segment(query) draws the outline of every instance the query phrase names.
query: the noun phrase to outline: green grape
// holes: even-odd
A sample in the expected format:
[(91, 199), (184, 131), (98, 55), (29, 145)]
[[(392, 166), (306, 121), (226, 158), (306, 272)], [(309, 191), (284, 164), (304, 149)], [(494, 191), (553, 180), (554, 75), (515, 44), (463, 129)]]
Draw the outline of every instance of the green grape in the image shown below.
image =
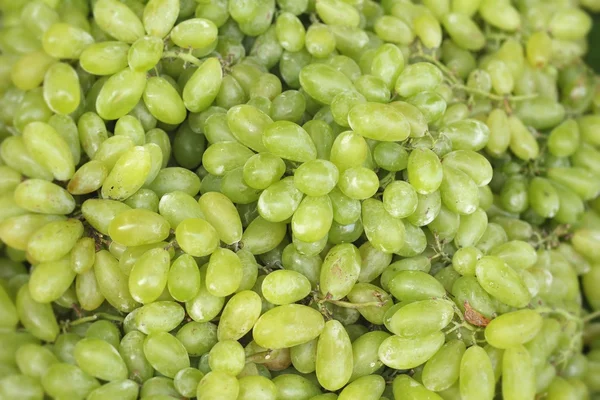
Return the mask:
[(485, 147), (488, 141), (490, 134), (490, 130), (486, 124), (477, 120), (471, 119), (466, 119), (451, 123), (443, 128), (441, 132), (442, 134), (447, 136), (452, 142), (452, 146), (454, 150), (467, 150), (478, 151)]
[(172, 0), (150, 0), (144, 9), (142, 21), (144, 29), (148, 34), (159, 38), (163, 38), (170, 32), (176, 21), (180, 11), (180, 3)]
[(398, 18), (391, 16), (384, 15), (377, 19), (374, 26), (374, 31), (382, 40), (398, 44), (407, 45), (413, 41), (414, 37), (414, 33), (411, 28), (405, 22)]
[(45, 393), (52, 397), (56, 398), (85, 399), (92, 391), (100, 386), (99, 382), (94, 378), (86, 373), (76, 366), (63, 363), (56, 363), (51, 366), (43, 377), (41, 382), (44, 389)]
[(3, 307), (1, 312), (2, 318), (0, 327), (11, 329), (15, 328), (19, 321), (19, 319), (15, 305), (9, 295), (4, 288), (0, 288), (0, 302)]
[(181, 369), (189, 367), (189, 358), (185, 347), (173, 336), (166, 332), (155, 332), (147, 336), (144, 340), (143, 348), (144, 354), (152, 366), (159, 372), (165, 376), (170, 377), (174, 377)]
[(97, 309), (103, 303), (105, 299), (102, 293), (101, 293), (93, 270), (88, 270), (78, 274), (75, 279), (75, 283), (76, 297), (82, 309), (90, 311)]
[(408, 178), (410, 182), (410, 186), (419, 194), (429, 194), (436, 191), (442, 183), (444, 175), (440, 161), (437, 155), (432, 151), (428, 149), (415, 149), (410, 154), (408, 158), (407, 169)]
[(126, 246), (136, 246), (160, 242), (168, 237), (170, 229), (169, 223), (160, 215), (144, 209), (131, 209), (119, 213), (109, 224), (108, 232), (112, 239)]
[(241, 261), (238, 256), (229, 249), (217, 248), (211, 255), (206, 274), (206, 287), (209, 293), (218, 297), (224, 297), (233, 293), (238, 289), (242, 278), (242, 266)]
[(121, 136), (113, 136), (101, 142), (94, 156), (94, 161), (99, 161), (105, 166), (108, 171), (111, 171), (120, 157), (129, 150), (134, 147), (133, 141), (130, 138)]
[(306, 50), (313, 56), (319, 58), (324, 58), (330, 55), (335, 50), (336, 42), (335, 37), (331, 32), (326, 25), (317, 24), (313, 24), (306, 30), (305, 37), (305, 42)]
[(31, 236), (39, 229), (48, 223), (51, 222), (63, 219), (63, 217), (54, 215), (27, 214), (29, 213), (8, 218), (0, 223), (0, 239), (13, 249), (25, 251), (27, 248), (28, 242)]
[(212, 371), (219, 372), (223, 372), (233, 376), (238, 375), (241, 371), (245, 363), (245, 354), (243, 348), (239, 342), (232, 340), (223, 340), (215, 344), (209, 352), (209, 365)]
[(22, 374), (34, 378), (42, 378), (50, 367), (50, 366), (59, 362), (53, 352), (49, 349), (40, 345), (32, 343), (22, 343), (15, 352), (15, 361)]
[(159, 38), (152, 36), (144, 36), (134, 42), (128, 50), (127, 57), (128, 63), (131, 68), (137, 71), (147, 71), (153, 68), (161, 59), (163, 52), (163, 42)]
[(271, 222), (259, 216), (252, 220), (243, 233), (241, 241), (244, 245), (244, 249), (253, 254), (263, 254), (275, 248), (283, 239), (286, 233), (286, 225), (280, 222)]
[(98, 115), (107, 120), (117, 119), (127, 114), (133, 110), (142, 97), (146, 86), (146, 75), (142, 72), (138, 72), (126, 68), (109, 77), (100, 90), (95, 104)]
[(184, 86), (182, 98), (186, 108), (192, 112), (200, 112), (206, 110), (216, 98), (221, 86), (223, 75), (219, 61), (215, 58), (209, 58), (198, 67)]
[(183, 220), (177, 225), (176, 232), (176, 238), (179, 245), (185, 252), (195, 257), (200, 257), (209, 255), (217, 249), (219, 244), (219, 237), (217, 232), (210, 223), (200, 218), (189, 218)]
[(291, 52), (299, 51), (304, 47), (305, 39), (305, 30), (300, 20), (294, 14), (283, 11), (278, 17), (275, 26), (276, 35), (279, 42), (284, 49)]
[(174, 385), (177, 391), (182, 395), (188, 397), (193, 397), (196, 393), (196, 391), (198, 384), (204, 375), (198, 370), (194, 368), (186, 368), (181, 370), (175, 375), (174, 380)]
[(330, 155), (329, 159), (338, 169), (342, 173), (349, 168), (358, 167), (362, 165), (366, 159), (369, 149), (367, 143), (363, 137), (351, 131), (347, 131), (339, 134), (334, 140), (330, 150)]
[(487, 185), (491, 181), (493, 173), (492, 167), (488, 160), (483, 156), (475, 152), (467, 150), (459, 150), (448, 153), (444, 156), (443, 161), (444, 165), (457, 169), (468, 175), (475, 183), (479, 187)]
[(555, 38), (567, 40), (573, 40), (585, 37), (591, 28), (592, 21), (587, 13), (579, 9), (570, 7), (568, 8), (562, 8), (559, 15), (554, 14), (549, 23), (549, 30)]
[(275, 97), (282, 93), (282, 86), (281, 82), (277, 76), (270, 73), (266, 73), (261, 75), (256, 81), (252, 83), (248, 94), (251, 99), (257, 97), (262, 97), (266, 98), (271, 101), (273, 101)]
[(268, 379), (262, 376), (246, 376), (238, 379), (239, 387), (239, 391), (237, 399), (242, 400), (249, 400), (260, 397), (265, 400), (275, 400), (277, 397), (277, 389), (274, 383)]
[(316, 355), (316, 375), (320, 385), (329, 390), (334, 391), (339, 389), (346, 385), (351, 377), (353, 368), (352, 347), (350, 340), (346, 331), (341, 323), (335, 320), (331, 320), (326, 322), (317, 344)]
[[(195, 196), (199, 192), (201, 183), (199, 177), (191, 171), (180, 167), (167, 167), (159, 170), (156, 176), (148, 186), (153, 191), (160, 197), (168, 193), (176, 191), (183, 192), (191, 196)], [(158, 170), (159, 165), (153, 165), (152, 168), (156, 168)]]
[(461, 398), (466, 399), (493, 399), (494, 395), (494, 389), (495, 383), (493, 367), (490, 358), (484, 349), (475, 345), (467, 349), (464, 353), (460, 363), (459, 384)]
[(221, 316), (217, 330), (217, 335), (220, 340), (237, 340), (250, 331), (260, 316), (261, 308), (261, 301), (259, 296), (253, 291), (245, 290), (234, 295), (227, 303)]
[(475, 51), (480, 50), (485, 44), (485, 37), (479, 28), (469, 16), (461, 13), (444, 13), (442, 18), (442, 23), (452, 40), (459, 46), (468, 50)]
[(316, 11), (318, 16), (328, 25), (337, 25), (353, 27), (357, 27), (359, 24), (359, 12), (349, 4), (340, 0), (327, 0), (316, 4)]
[(71, 66), (65, 63), (56, 63), (49, 67), (45, 75), (43, 88), (44, 98), (49, 108), (58, 114), (69, 114), (76, 110), (80, 102), (80, 95), (79, 80), (76, 72)]
[(495, 347), (504, 349), (528, 342), (538, 333), (542, 326), (542, 317), (534, 311), (530, 310), (520, 310), (501, 315), (495, 319), (486, 327), (485, 332), (486, 339), (488, 343)]
[(398, 336), (390, 336), (382, 342), (378, 350), (379, 358), (386, 366), (397, 369), (408, 369), (413, 368), (422, 364), (428, 360), (441, 348), (444, 343), (444, 334), (441, 332), (435, 332), (424, 336), (413, 338), (405, 338)]
[(215, 400), (219, 399), (228, 400), (237, 400), (240, 389), (238, 381), (235, 377), (219, 371), (211, 371), (202, 378), (197, 389), (197, 396), (198, 400)]
[(69, 253), (83, 233), (83, 226), (80, 221), (73, 219), (51, 222), (37, 230), (29, 240), (27, 247), (28, 254), (34, 259), (40, 262), (44, 262), (57, 261)]
[(109, 303), (118, 310), (129, 312), (136, 308), (139, 304), (130, 296), (128, 285), (127, 276), (121, 272), (118, 261), (106, 250), (102, 250), (96, 253), (94, 268), (95, 275), (99, 290)]
[(131, 115), (127, 115), (118, 119), (115, 126), (115, 136), (125, 136), (131, 139), (135, 145), (141, 145), (145, 144), (145, 134), (144, 127), (142, 123), (138, 118)]
[(307, 132), (299, 126), (289, 121), (279, 121), (271, 124), (266, 127), (263, 133), (263, 142), (268, 151), (282, 158), (294, 161), (303, 162), (316, 159), (316, 148)]
[(234, 141), (227, 141), (213, 144), (207, 148), (202, 157), (202, 164), (208, 172), (214, 175), (222, 176), (231, 171), (244, 165), (254, 154), (251, 150), (241, 144)]
[(325, 323), (321, 314), (312, 308), (306, 306), (295, 304), (289, 304), (276, 307), (263, 314), (257, 321), (253, 328), (253, 336), (255, 341), (262, 347), (273, 349), (287, 348), (307, 342), (314, 339), (320, 335), (324, 328)]
[(162, 376), (157, 376), (152, 378), (151, 378), (144, 382), (141, 388), (140, 395), (141, 398), (155, 398), (162, 399), (174, 397), (179, 395), (174, 385), (173, 379)]
[(405, 117), (397, 108), (382, 104), (374, 103), (364, 103), (358, 104), (351, 108), (348, 114), (348, 122), (351, 128), (359, 134), (368, 138), (383, 141), (401, 141), (407, 138), (410, 133), (410, 125)]
[(296, 370), (302, 373), (310, 373), (315, 371), (316, 367), (316, 361), (317, 339), (295, 346), (290, 349), (290, 356), (292, 364)]
[(561, 184), (558, 183), (551, 180), (550, 181), (558, 193), (559, 201), (559, 208), (554, 218), (558, 223), (571, 223), (579, 221), (584, 211), (584, 205), (582, 199), (574, 192)]
[(79, 137), (82, 148), (89, 158), (93, 158), (99, 147), (102, 142), (109, 138), (104, 121), (94, 112), (87, 112), (80, 117), (77, 123)]
[(242, 87), (236, 79), (231, 75), (225, 75), (222, 80), (220, 89), (217, 95), (215, 103), (218, 106), (227, 109), (239, 104), (247, 102), (247, 97), (246, 93)]
[(366, 242), (358, 248), (362, 259), (361, 270), (358, 281), (361, 282), (370, 282), (377, 278), (387, 267), (390, 263), (392, 259), (392, 255), (384, 252), (376, 248), (369, 242)]
[(526, 348), (522, 346), (512, 347), (504, 352), (502, 364), (502, 390), (504, 396), (516, 399), (523, 398), (529, 398), (534, 397), (536, 392), (535, 371), (531, 358)]
[[(283, 250), (280, 261), (284, 269), (299, 272), (307, 278), (313, 287), (317, 285), (323, 261), (318, 254), (324, 248), (316, 241), (317, 246), (313, 243), (308, 244), (317, 247), (321, 247), (316, 249), (310, 248), (311, 252), (306, 252), (304, 247), (299, 246), (297, 239), (294, 244), (287, 244)], [(327, 242), (327, 235), (324, 241)], [(304, 250), (304, 253), (299, 252)]]
[(564, 120), (565, 116), (565, 109), (563, 105), (548, 97), (541, 97), (534, 99), (520, 102), (519, 107), (516, 114), (525, 125), (531, 126), (536, 129), (548, 129), (554, 127)]
[(477, 210), (479, 203), (479, 192), (475, 183), (469, 175), (458, 169), (449, 166), (445, 164), (443, 167), (443, 179), (440, 186), (440, 192), (443, 203), (449, 210), (458, 214), (465, 215), (472, 214)]
[(86, 31), (77, 27), (65, 23), (57, 22), (49, 27), (45, 32), (42, 38), (42, 45), (45, 52), (52, 57), (62, 59), (78, 59), (85, 49), (94, 42), (93, 37)]
[(433, 298), (440, 298), (445, 296), (445, 289), (437, 280), (430, 275), (419, 270), (405, 270), (393, 268), (390, 272), (394, 271), (393, 275), (387, 283), (387, 287), (393, 296), (402, 301), (412, 301), (425, 300)]
[(141, 303), (149, 303), (157, 299), (166, 287), (170, 263), (170, 256), (167, 250), (159, 248), (154, 248), (146, 252), (136, 260), (129, 274), (129, 290), (132, 297), (137, 301)]
[(294, 90), (288, 90), (278, 95), (273, 99), (270, 112), (271, 117), (275, 121), (285, 120), (297, 123), (301, 121), (306, 108), (306, 100), (304, 96), (301, 92)]
[(583, 200), (589, 200), (597, 196), (600, 189), (594, 179), (595, 175), (592, 173), (582, 168), (576, 167), (565, 168), (563, 167), (555, 167), (549, 169), (547, 174), (548, 178), (565, 186), (574, 192)]
[(185, 302), (194, 298), (198, 293), (200, 289), (200, 272), (194, 258), (186, 254), (185, 254), (178, 257), (170, 266), (167, 283), (171, 296), (178, 301)]
[(125, 335), (120, 342), (118, 350), (127, 367), (130, 372), (129, 378), (139, 383), (141, 383), (151, 378), (154, 373), (154, 369), (146, 359), (143, 353), (143, 344), (145, 336), (143, 333), (134, 330)]
[(265, 128), (272, 123), (272, 119), (267, 115), (255, 107), (248, 105), (239, 105), (231, 108), (227, 113), (227, 122), (233, 136), (243, 144), (255, 151), (262, 152), (267, 151), (262, 138), (262, 133)]
[(400, 171), (406, 168), (408, 163), (408, 152), (399, 144), (392, 142), (382, 142), (377, 144), (373, 150), (373, 159), (378, 166), (388, 171), (395, 172)]
[(4, 139), (0, 145), (0, 154), (7, 166), (8, 166), (17, 172), (32, 178), (38, 178), (48, 180), (52, 179), (52, 173), (35, 161), (26, 148), (23, 139), (17, 135)]
[(118, 40), (127, 43), (132, 43), (144, 35), (144, 27), (136, 14), (126, 5), (115, 0), (100, 0), (94, 4), (93, 12), (95, 21), (102, 30)]
[(311, 285), (309, 281), (305, 276), (298, 272), (290, 270), (279, 270), (269, 274), (262, 282), (262, 293), (266, 300), (273, 304), (278, 305), (289, 304), (297, 302), (307, 296), (311, 290)]
[(205, 216), (206, 221), (212, 225), (218, 233), (220, 240), (228, 244), (232, 244), (239, 241), (242, 236), (242, 229), (240, 217), (232, 202), (225, 196), (219, 193), (213, 192), (202, 194), (198, 201), (201, 210)]
[(84, 372), (103, 380), (109, 381), (113, 381), (125, 379), (128, 373), (125, 363), (115, 348), (106, 342), (99, 339), (86, 338), (79, 341), (75, 347), (74, 353), (77, 363)]
[(156, 77), (152, 77), (147, 80), (143, 95), (144, 103), (152, 115), (159, 121), (169, 124), (177, 125), (185, 120), (187, 113), (184, 103), (176, 89), (164, 78)]
[(383, 322), (385, 312), (393, 305), (390, 296), (385, 291), (374, 285), (366, 283), (357, 283), (348, 295), (349, 300), (355, 304), (368, 303), (380, 303), (375, 306), (364, 306), (358, 309), (359, 313), (368, 321), (374, 324), (381, 325)]
[(436, 218), (440, 211), (441, 207), (441, 197), (439, 191), (434, 192), (426, 195), (417, 194), (418, 201), (416, 210), (407, 217), (407, 221), (416, 226), (424, 226), (429, 224)]
[(391, 93), (385, 82), (381, 79), (372, 75), (363, 75), (356, 79), (354, 83), (357, 90), (368, 102), (381, 103), (386, 103), (390, 101)]
[(42, 303), (49, 303), (60, 298), (63, 293), (71, 286), (75, 277), (75, 273), (70, 266), (70, 258), (66, 257), (56, 261), (44, 262), (37, 265), (35, 269), (31, 274), (29, 285), (29, 291), (33, 300)]
[(192, 321), (182, 326), (178, 331), (176, 335), (177, 339), (183, 344), (190, 356), (200, 356), (209, 352), (212, 347), (217, 343), (217, 326), (209, 322), (204, 322), (204, 323)]
[(442, 73), (435, 65), (428, 63), (422, 62), (409, 65), (404, 68), (395, 81), (395, 89), (397, 93), (403, 97), (409, 97), (424, 91), (433, 90), (442, 82)]
[(300, 84), (307, 94), (319, 102), (326, 104), (330, 104), (337, 93), (349, 90), (353, 90), (353, 85), (349, 78), (345, 76), (342, 72), (338, 71), (332, 67), (324, 64), (313, 64), (303, 67), (299, 75)]
[(91, 400), (101, 400), (113, 398), (119, 398), (125, 400), (135, 400), (138, 396), (139, 388), (136, 383), (127, 379), (122, 380), (113, 381), (93, 390), (88, 396), (87, 398)]
[(493, 301), (487, 293), (483, 289), (474, 277), (470, 276), (462, 276), (456, 280), (452, 286), (452, 290), (451, 292), (455, 299), (456, 303), (461, 310), (466, 308), (466, 302), (473, 309), (486, 317), (491, 318), (496, 314), (496, 308)]
[[(325, 295), (330, 294), (334, 300), (340, 299), (349, 293), (357, 280), (360, 272), (361, 257), (357, 248), (351, 244), (340, 244), (330, 249), (325, 258), (321, 267), (319, 282), (321, 291)], [(345, 276), (344, 280), (336, 280), (340, 276)]]
[(315, 197), (307, 196), (302, 201), (294, 213), (291, 223), (292, 231), (295, 237), (302, 241), (309, 242), (314, 242), (320, 240), (326, 235), (330, 228), (333, 220), (333, 212), (331, 202), (328, 196), (323, 196)]
[(537, 263), (538, 256), (534, 248), (528, 243), (523, 241), (513, 240), (515, 241), (510, 241), (493, 248), (489, 254), (500, 258), (515, 270), (522, 269), (528, 269)]
[[(18, 185), (14, 193), (14, 200), (18, 206), (33, 212), (48, 214), (68, 214), (72, 212), (75, 206), (74, 198), (64, 189), (53, 183), (38, 179), (29, 179)], [(52, 199), (50, 203), (44, 201), (44, 199)]]
[(461, 341), (457, 340), (453, 340), (446, 343), (425, 365), (422, 374), (422, 382), (425, 388), (429, 390), (439, 392), (448, 389), (456, 383), (459, 377), (461, 360), (466, 349), (465, 344)]
[(443, 399), (439, 395), (427, 389), (417, 381), (407, 375), (399, 375), (394, 379), (392, 388), (395, 399), (402, 400), (414, 398), (417, 399), (427, 399), (436, 400)]
[(516, 307), (524, 307), (530, 300), (530, 295), (522, 280), (517, 273), (500, 258), (495, 256), (487, 256), (480, 259), (476, 265), (476, 273), (477, 279), (481, 286), (491, 295), (506, 304)]
[(459, 247), (471, 247), (478, 243), (483, 236), (488, 225), (488, 217), (484, 210), (478, 207), (472, 214), (460, 216), (460, 224), (454, 240), (455, 244)]
[(338, 188), (347, 196), (353, 199), (362, 200), (370, 198), (377, 192), (379, 185), (379, 181), (376, 174), (370, 169), (363, 167), (354, 167), (344, 170), (340, 177), (338, 184)]
[[(442, 329), (450, 323), (454, 315), (454, 311), (451, 304), (447, 301), (434, 299), (432, 300), (421, 300), (407, 305), (395, 312), (387, 322), (389, 329), (395, 334), (405, 338), (415, 338), (421, 336), (426, 336)], [(398, 279), (398, 275), (392, 281), (391, 285), (393, 285), (394, 280)], [(415, 271), (403, 271), (406, 273)]]
[(119, 41), (107, 41), (105, 42), (95, 43), (85, 48), (79, 58), (80, 64), (83, 69), (89, 73), (102, 76), (107, 75), (112, 75), (124, 69), (128, 64), (128, 53), (131, 47), (127, 44)]
[(135, 193), (124, 202), (132, 208), (140, 208), (149, 210), (154, 212), (158, 211), (159, 198), (155, 192), (149, 189), (142, 188)]
[(291, 217), (299, 206), (304, 194), (295, 187), (293, 177), (287, 177), (271, 185), (261, 193), (258, 202), (258, 211), (261, 216), (268, 221), (275, 222), (279, 222), (284, 221)]

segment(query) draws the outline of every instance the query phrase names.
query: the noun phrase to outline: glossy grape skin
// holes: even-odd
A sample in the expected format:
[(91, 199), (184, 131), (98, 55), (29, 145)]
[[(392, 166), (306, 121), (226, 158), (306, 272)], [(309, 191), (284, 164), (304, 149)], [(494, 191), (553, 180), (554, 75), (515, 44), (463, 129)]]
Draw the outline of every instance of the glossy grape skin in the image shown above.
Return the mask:
[[(307, 342), (317, 337), (324, 330), (324, 322), (322, 316), (316, 310), (302, 305), (291, 304), (273, 308), (259, 318), (253, 329), (253, 335), (258, 344), (264, 347), (273, 349), (290, 347)], [(284, 332), (294, 332), (294, 335), (285, 335)]]
[(459, 381), (461, 398), (470, 399), (480, 398), (483, 399), (492, 399), (494, 395), (494, 373), (491, 361), (484, 349), (478, 346), (473, 346), (466, 350), (461, 360)]
[(439, 350), (443, 344), (444, 336), (442, 332), (436, 332), (417, 338), (403, 338), (399, 336), (392, 336), (384, 340), (381, 344), (378, 351), (380, 358), (385, 365), (399, 369), (413, 368), (425, 362)]

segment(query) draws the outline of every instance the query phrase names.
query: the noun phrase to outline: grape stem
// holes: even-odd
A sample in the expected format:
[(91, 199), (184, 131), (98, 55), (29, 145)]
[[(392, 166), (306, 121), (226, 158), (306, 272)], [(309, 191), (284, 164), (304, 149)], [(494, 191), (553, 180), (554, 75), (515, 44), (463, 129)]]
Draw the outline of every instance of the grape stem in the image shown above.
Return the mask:
[(419, 58), (429, 62), (435, 65), (445, 74), (452, 85), (458, 85), (459, 81), (456, 77), (453, 71), (451, 70), (437, 59), (437, 58), (431, 55), (424, 53), (422, 47), (419, 42), (418, 46), (417, 51), (411, 58)]
[(191, 54), (182, 52), (172, 51), (166, 51), (168, 52), (164, 52), (162, 58), (179, 58), (186, 62), (199, 66), (202, 64), (202, 61), (197, 58)]
[(80, 318), (76, 320), (69, 322), (69, 326), (75, 326), (83, 324), (88, 322), (92, 322), (101, 319), (118, 322), (119, 323), (123, 323), (124, 319), (123, 317), (118, 316), (106, 313), (99, 313), (89, 316)]
[(268, 350), (262, 352), (256, 353), (247, 357), (246, 358), (246, 363), (251, 362), (261, 364), (265, 363), (269, 361), (271, 357), (272, 350)]
[(360, 303), (353, 303), (344, 301), (336, 300), (325, 300), (325, 301), (344, 308), (359, 309), (369, 307), (382, 307), (386, 304), (388, 300)]
[(600, 310), (599, 310), (597, 311), (596, 311), (587, 315), (581, 319), (583, 323), (587, 323), (599, 317), (600, 317)]
[(491, 100), (498, 101), (510, 101), (514, 102), (525, 101), (537, 98), (538, 94), (523, 95), (517, 96), (506, 96), (493, 94), (479, 89), (469, 87), (463, 84), (455, 83), (452, 88), (465, 91), (465, 92), (485, 97)]

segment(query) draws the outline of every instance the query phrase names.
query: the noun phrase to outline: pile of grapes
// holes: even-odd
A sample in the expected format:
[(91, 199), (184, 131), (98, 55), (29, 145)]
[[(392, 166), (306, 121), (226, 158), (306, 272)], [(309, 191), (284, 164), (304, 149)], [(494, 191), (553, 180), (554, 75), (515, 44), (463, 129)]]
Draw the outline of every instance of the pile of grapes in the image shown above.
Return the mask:
[(592, 21), (587, 12), (600, 10), (600, 0), (91, 0), (0, 0), (0, 400), (160, 400), (197, 398), (201, 400), (600, 400), (600, 82), (583, 60)]

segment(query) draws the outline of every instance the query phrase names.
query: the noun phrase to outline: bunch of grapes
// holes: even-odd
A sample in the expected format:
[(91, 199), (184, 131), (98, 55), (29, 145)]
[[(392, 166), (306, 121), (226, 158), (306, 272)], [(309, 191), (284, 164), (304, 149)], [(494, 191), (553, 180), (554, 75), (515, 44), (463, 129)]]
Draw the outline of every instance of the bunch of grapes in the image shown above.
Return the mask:
[(583, 61), (592, 22), (588, 11), (600, 11), (599, 0), (20, 0), (0, 0), (0, 400), (61, 400), (335, 400), (583, 400), (600, 398), (600, 251), (600, 80)]

